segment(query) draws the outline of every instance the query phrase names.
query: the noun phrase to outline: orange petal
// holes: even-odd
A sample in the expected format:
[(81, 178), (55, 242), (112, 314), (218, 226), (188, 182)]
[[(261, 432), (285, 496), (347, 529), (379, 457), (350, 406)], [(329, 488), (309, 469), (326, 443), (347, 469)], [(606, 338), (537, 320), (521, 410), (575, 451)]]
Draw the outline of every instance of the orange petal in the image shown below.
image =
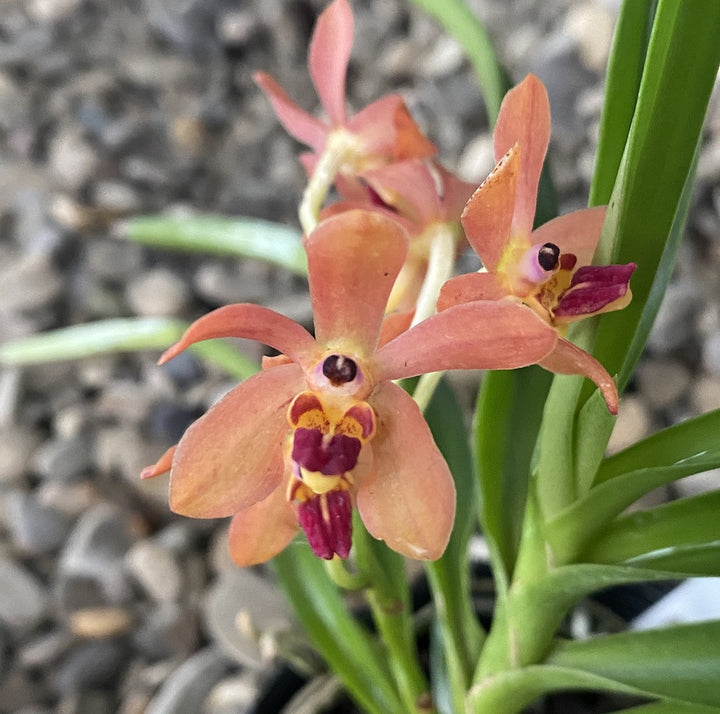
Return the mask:
[(557, 340), (557, 332), (535, 314), (530, 308), (510, 300), (479, 301), (458, 305), (430, 317), (388, 343), (378, 351), (375, 360), (377, 381), (392, 380), (430, 372), (458, 369), (511, 369), (537, 363), (551, 352)]
[(165, 363), (194, 343), (213, 338), (234, 337), (256, 340), (272, 347), (296, 362), (303, 363), (317, 350), (317, 344), (310, 334), (301, 325), (278, 313), (262, 306), (248, 303), (240, 303), (219, 308), (194, 321), (180, 340), (163, 353), (158, 364)]
[(384, 540), (390, 548), (411, 558), (433, 560), (439, 558), (445, 550), (453, 525), (456, 499), (454, 483), (447, 464), (435, 444), (429, 429), (417, 405), (407, 393), (395, 384), (385, 382), (374, 391), (371, 401), (378, 414), (377, 432), (372, 444), (376, 464), (371, 474), (360, 482), (357, 495), (357, 505), (364, 524), (374, 537)]
[(378, 343), (381, 346), (393, 339), (403, 332), (410, 328), (415, 311), (409, 311), (407, 312), (395, 312), (386, 316), (383, 322), (380, 337)]
[(188, 429), (177, 446), (170, 479), (170, 503), (172, 510), (183, 515), (202, 518), (229, 516), (265, 498), (278, 486), (284, 472), (283, 441), (289, 427), (285, 412), (291, 400), (304, 386), (301, 369), (295, 364), (280, 366), (258, 373), (236, 387)]
[(407, 253), (408, 240), (406, 232), (397, 222), (379, 213), (360, 210), (352, 210), (331, 217), (321, 222), (306, 240), (310, 290), (314, 314), (316, 338), (320, 344), (330, 346), (342, 339), (344, 349), (352, 349), (362, 356), (371, 354), (376, 346), (389, 294)]
[(539, 361), (540, 365), (547, 370), (561, 374), (582, 375), (592, 380), (601, 390), (609, 411), (613, 415), (617, 414), (619, 398), (615, 382), (602, 365), (591, 355), (567, 340), (560, 338), (557, 342), (554, 350), (546, 357)]
[(434, 155), (437, 151), (434, 145), (423, 134), (408, 112), (403, 100), (399, 95), (388, 95), (368, 105), (349, 121), (348, 128), (362, 140), (365, 154), (385, 157), (387, 161), (400, 161), (412, 158), (422, 158)]
[(511, 229), (516, 198), (516, 188), (520, 167), (522, 149), (514, 145), (499, 162), (490, 174), (470, 198), (463, 212), (461, 219), (467, 238), (488, 271), (496, 270), (511, 237)]
[(497, 300), (510, 296), (511, 292), (506, 276), (496, 273), (490, 273), (480, 272), (465, 274), (452, 278), (444, 283), (441, 289), (437, 304), (438, 312), (442, 311), (459, 304), (481, 300)]
[(513, 229), (522, 234), (527, 235), (531, 232), (534, 218), (539, 179), (550, 138), (550, 108), (546, 88), (536, 76), (529, 74), (525, 79), (507, 93), (502, 103), (494, 132), (494, 144), (496, 161), (516, 143), (520, 146), (522, 157), (518, 182), (513, 225)]
[(173, 456), (175, 456), (175, 449), (177, 449), (177, 445), (171, 447), (151, 466), (146, 466), (140, 473), (140, 479), (152, 478), (168, 472), (172, 465)]
[(559, 247), (561, 252), (574, 254), (577, 258), (577, 267), (590, 265), (601, 233), (607, 209), (604, 205), (603, 206), (577, 210), (549, 221), (533, 232), (530, 239), (533, 244), (553, 243)]
[(148, 479), (170, 471), (175, 451), (177, 447), (176, 445), (167, 449), (160, 458), (154, 465), (148, 466), (142, 469), (140, 476), (141, 479)]
[(298, 530), (298, 521), (292, 504), (288, 502), (283, 482), (263, 500), (237, 513), (231, 521), (229, 532), (229, 548), (232, 558), (239, 566), (244, 567), (265, 562), (282, 551), (292, 539)]
[(315, 153), (321, 153), (324, 148), (329, 129), (324, 123), (309, 114), (292, 101), (279, 84), (269, 75), (263, 72), (257, 72), (252, 76), (255, 82), (265, 94), (269, 100), (279, 120), (288, 133), (302, 143), (312, 147)]
[(341, 126), (346, 124), (345, 93), (346, 72), (353, 43), (354, 21), (352, 11), (347, 0), (334, 0), (320, 15), (317, 21), (309, 49), (309, 67), (314, 86), (333, 126)]

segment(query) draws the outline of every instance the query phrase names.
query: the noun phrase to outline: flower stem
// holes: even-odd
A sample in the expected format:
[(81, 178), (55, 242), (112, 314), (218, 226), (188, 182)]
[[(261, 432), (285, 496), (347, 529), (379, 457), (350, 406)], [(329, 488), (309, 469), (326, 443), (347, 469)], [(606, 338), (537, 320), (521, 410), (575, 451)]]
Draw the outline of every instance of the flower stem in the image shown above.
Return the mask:
[[(433, 228), (434, 234), (431, 241), (426, 275), (417, 300), (415, 312), (412, 323), (412, 327), (435, 313), (437, 300), (442, 286), (451, 276), (453, 268), (456, 249), (456, 239), (453, 231), (448, 224), (436, 224)], [(413, 395), (416, 402), (422, 411), (426, 409), (442, 376), (442, 371), (421, 375)]]
[(342, 166), (353, 153), (354, 141), (352, 136), (341, 130), (336, 130), (329, 135), (325, 148), (304, 191), (299, 208), (299, 219), (304, 235), (309, 235), (317, 225), (320, 210)]

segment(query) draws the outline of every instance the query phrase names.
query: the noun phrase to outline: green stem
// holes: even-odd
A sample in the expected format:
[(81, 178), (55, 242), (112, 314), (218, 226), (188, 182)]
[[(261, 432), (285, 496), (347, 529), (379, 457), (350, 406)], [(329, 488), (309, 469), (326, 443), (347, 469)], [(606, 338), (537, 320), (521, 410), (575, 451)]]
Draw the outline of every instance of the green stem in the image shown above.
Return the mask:
[(371, 583), (365, 592), (381, 640), (388, 650), (390, 667), (404, 705), (403, 711), (409, 714), (426, 714), (434, 711), (428, 686), (418, 660), (410, 603), (409, 588), (405, 572), (403, 558), (388, 548), (384, 543), (373, 538), (367, 531), (358, 517), (355, 517), (353, 531), (353, 542), (359, 571)]

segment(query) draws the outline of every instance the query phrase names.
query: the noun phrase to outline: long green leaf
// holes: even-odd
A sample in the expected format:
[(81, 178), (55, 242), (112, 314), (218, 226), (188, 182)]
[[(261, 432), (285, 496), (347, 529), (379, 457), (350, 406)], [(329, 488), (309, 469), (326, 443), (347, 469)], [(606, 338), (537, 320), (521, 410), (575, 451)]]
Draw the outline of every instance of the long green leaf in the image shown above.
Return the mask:
[(625, 473), (599, 485), (562, 511), (546, 525), (546, 536), (558, 563), (572, 562), (610, 522), (643, 495), (658, 487), (680, 478), (720, 466), (720, 447), (669, 466), (651, 467)]
[(720, 540), (715, 540), (714, 542), (680, 546), (638, 556), (628, 560), (627, 564), (645, 569), (669, 570), (687, 576), (720, 576)]
[[(621, 389), (627, 380), (647, 334), (636, 335), (642, 320), (644, 332), (649, 330), (649, 320), (642, 319), (670, 233), (682, 212), (681, 199), (687, 188), (708, 102), (720, 61), (720, 4), (713, 0), (695, 0), (691, 2), (659, 0), (637, 102), (619, 175), (613, 194), (603, 236), (597, 257), (601, 263), (637, 261), (639, 266), (632, 280), (634, 298), (630, 305), (619, 313), (605, 316), (599, 325), (594, 354), (612, 374), (618, 373)], [(654, 299), (658, 305), (660, 290), (656, 288)], [(650, 304), (649, 311), (655, 311), (656, 305)]]
[(613, 680), (659, 697), (667, 697), (691, 703), (720, 706), (720, 687), (717, 682), (720, 669), (720, 620), (637, 632), (627, 632), (594, 638), (584, 641), (558, 643), (546, 660), (550, 665), (570, 668)]
[(720, 431), (720, 409), (693, 418), (659, 431), (604, 460), (599, 468), (595, 483), (601, 483), (621, 474), (647, 467), (668, 466), (717, 448)]
[(676, 700), (664, 700), (622, 710), (624, 714), (720, 714), (720, 708), (696, 704), (691, 704), (680, 702)]
[(446, 460), (454, 477), (457, 495), (456, 517), (450, 541), (443, 556), (437, 561), (427, 563), (426, 568), (433, 593), (439, 625), (434, 631), (442, 637), (445, 650), (443, 661), (448, 674), (450, 694), (454, 698), (456, 709), (462, 699), (470, 681), (474, 664), (479, 654), (484, 634), (475, 616), (471, 600), (467, 554), (469, 538), (476, 525), (477, 498), (475, 488), (472, 460), (463, 416), (452, 389), (445, 380), (441, 380), (425, 413), (436, 443)]
[[(163, 350), (179, 339), (188, 326), (187, 322), (165, 318), (116, 318), (63, 328), (6, 342), (0, 346), (0, 366), (23, 366), (86, 358), (100, 355), (147, 350)], [(258, 365), (250, 359), (220, 340), (210, 340), (193, 346), (191, 350), (217, 365), (239, 380), (245, 379), (258, 371)]]
[[(689, 498), (681, 499), (661, 506), (628, 514), (617, 519), (582, 554), (583, 559), (591, 562), (618, 563), (645, 554), (680, 546), (698, 545), (718, 540), (720, 533), (717, 521), (720, 510), (720, 491), (714, 491)], [(720, 571), (720, 560), (716, 568)]]
[(500, 566), (509, 578), (516, 560), (528, 489), (528, 482), (534, 445), (542, 418), (544, 400), (552, 375), (536, 366), (520, 370), (490, 372), (484, 376), (477, 404), (474, 427), (475, 437), (475, 455), (480, 497), (480, 520), (485, 535), (496, 557), (496, 577), (500, 576)]
[(314, 556), (306, 544), (294, 543), (273, 559), (274, 569), (292, 607), (315, 647), (331, 666), (350, 693), (364, 709), (372, 714), (382, 714), (404, 711), (389, 675), (389, 667), (386, 657), (364, 628), (351, 616), (337, 588), (330, 580), (320, 560)]
[(601, 119), (599, 136), (589, 200), (591, 206), (608, 204), (622, 158), (635, 107), (643, 70), (652, 21), (652, 11), (656, 0), (633, 0), (621, 4), (605, 79), (605, 98)]
[(254, 218), (232, 218), (207, 215), (185, 217), (151, 216), (133, 218), (121, 225), (120, 230), (126, 237), (136, 242), (157, 248), (195, 252), (202, 252), (255, 259), (270, 263), (302, 276), (307, 275), (307, 262), (298, 229), (281, 224)]

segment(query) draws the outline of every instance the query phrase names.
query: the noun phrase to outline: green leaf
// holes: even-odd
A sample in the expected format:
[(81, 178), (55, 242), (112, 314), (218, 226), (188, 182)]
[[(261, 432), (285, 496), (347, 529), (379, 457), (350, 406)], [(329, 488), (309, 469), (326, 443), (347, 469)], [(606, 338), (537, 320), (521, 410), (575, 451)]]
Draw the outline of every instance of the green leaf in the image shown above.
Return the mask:
[(231, 218), (209, 215), (181, 217), (157, 216), (136, 217), (120, 225), (120, 232), (133, 241), (156, 248), (196, 252), (201, 252), (255, 259), (270, 263), (302, 276), (307, 276), (307, 262), (299, 230), (290, 226), (254, 218)]
[(594, 690), (642, 696), (643, 692), (610, 679), (567, 667), (544, 665), (536, 665), (517, 669), (509, 669), (482, 680), (471, 689), (468, 696), (468, 712), (475, 714), (487, 714), (499, 712), (503, 714), (518, 714), (536, 699), (553, 692), (575, 690)]
[(720, 688), (718, 684), (720, 621), (712, 621), (637, 632), (628, 632), (598, 637), (583, 641), (558, 643), (545, 661), (551, 665), (570, 668), (612, 680), (658, 697), (667, 697), (691, 703), (720, 706)]
[[(26, 366), (123, 352), (147, 350), (164, 350), (180, 338), (189, 324), (182, 321), (165, 318), (117, 318), (63, 328), (6, 342), (0, 346), (0, 366)], [(192, 351), (217, 365), (239, 380), (245, 379), (258, 371), (257, 364), (220, 340), (210, 340), (190, 347)]]
[(404, 711), (390, 677), (387, 658), (368, 633), (350, 614), (337, 588), (330, 580), (320, 560), (314, 556), (306, 544), (295, 542), (272, 560), (274, 570), (299, 620), (316, 648), (330, 665), (348, 691), (364, 709), (372, 714)]
[(700, 456), (707, 451), (717, 448), (720, 431), (720, 409), (693, 418), (659, 431), (604, 460), (601, 464), (596, 477), (596, 483), (601, 483), (627, 472), (647, 467), (668, 466), (695, 456)]
[(696, 704), (690, 704), (673, 700), (664, 700), (622, 710), (626, 714), (720, 714), (720, 708)]
[(475, 440), (475, 460), (478, 478), (480, 499), (480, 521), (485, 535), (497, 561), (495, 565), (497, 579), (503, 571), (509, 577), (515, 565), (528, 489), (528, 482), (534, 445), (542, 419), (544, 401), (552, 377), (550, 373), (538, 367), (530, 367), (518, 370), (489, 372), (484, 376), (477, 403), (474, 426)]
[(720, 576), (720, 539), (713, 542), (674, 547), (663, 551), (658, 551), (639, 556), (628, 560), (627, 564), (645, 569), (669, 570), (685, 576)]
[(605, 79), (605, 98), (601, 119), (599, 137), (589, 201), (590, 206), (603, 205), (609, 202), (622, 157), (635, 108), (652, 24), (652, 15), (656, 0), (634, 0), (621, 4)]
[(572, 562), (609, 523), (639, 498), (653, 489), (683, 477), (715, 468), (720, 467), (720, 447), (668, 466), (643, 468), (620, 475), (595, 487), (585, 495), (559, 513), (546, 526), (546, 536), (558, 563)]
[[(618, 374), (620, 389), (624, 387), (645, 341), (666, 280), (673, 262), (675, 246), (665, 247), (671, 233), (679, 234), (689, 193), (690, 176), (708, 102), (720, 61), (720, 4), (713, 0), (682, 1), (659, 0), (638, 97), (618, 178), (613, 193), (604, 232), (596, 258), (601, 263), (638, 261), (638, 268), (632, 279), (633, 301), (623, 311), (603, 316), (598, 328), (594, 354), (611, 374)], [(664, 254), (664, 269), (655, 281)]]
[(447, 674), (450, 694), (454, 699), (456, 708), (460, 705), (470, 680), (474, 664), (478, 658), (484, 635), (475, 615), (471, 597), (467, 556), (468, 543), (475, 526), (477, 500), (471, 455), (462, 411), (447, 380), (442, 379), (424, 413), (435, 441), (446, 460), (454, 477), (457, 495), (457, 510), (452, 534), (445, 552), (437, 561), (425, 563), (436, 609), (437, 625), (433, 631), (441, 636), (445, 649), (443, 664)]
[(576, 493), (580, 495), (585, 494), (593, 484), (599, 465), (602, 461), (608, 442), (617, 418), (609, 412), (600, 390), (595, 390), (591, 396), (583, 405), (579, 412), (575, 426), (574, 465), (574, 479), (576, 486)]
[[(681, 499), (661, 506), (628, 514), (617, 519), (582, 554), (582, 559), (593, 562), (616, 563), (630, 559), (656, 551), (685, 546), (693, 546), (711, 543), (720, 537), (716, 518), (720, 512), (720, 491), (714, 491), (689, 498)], [(720, 558), (715, 569), (720, 572)]]

